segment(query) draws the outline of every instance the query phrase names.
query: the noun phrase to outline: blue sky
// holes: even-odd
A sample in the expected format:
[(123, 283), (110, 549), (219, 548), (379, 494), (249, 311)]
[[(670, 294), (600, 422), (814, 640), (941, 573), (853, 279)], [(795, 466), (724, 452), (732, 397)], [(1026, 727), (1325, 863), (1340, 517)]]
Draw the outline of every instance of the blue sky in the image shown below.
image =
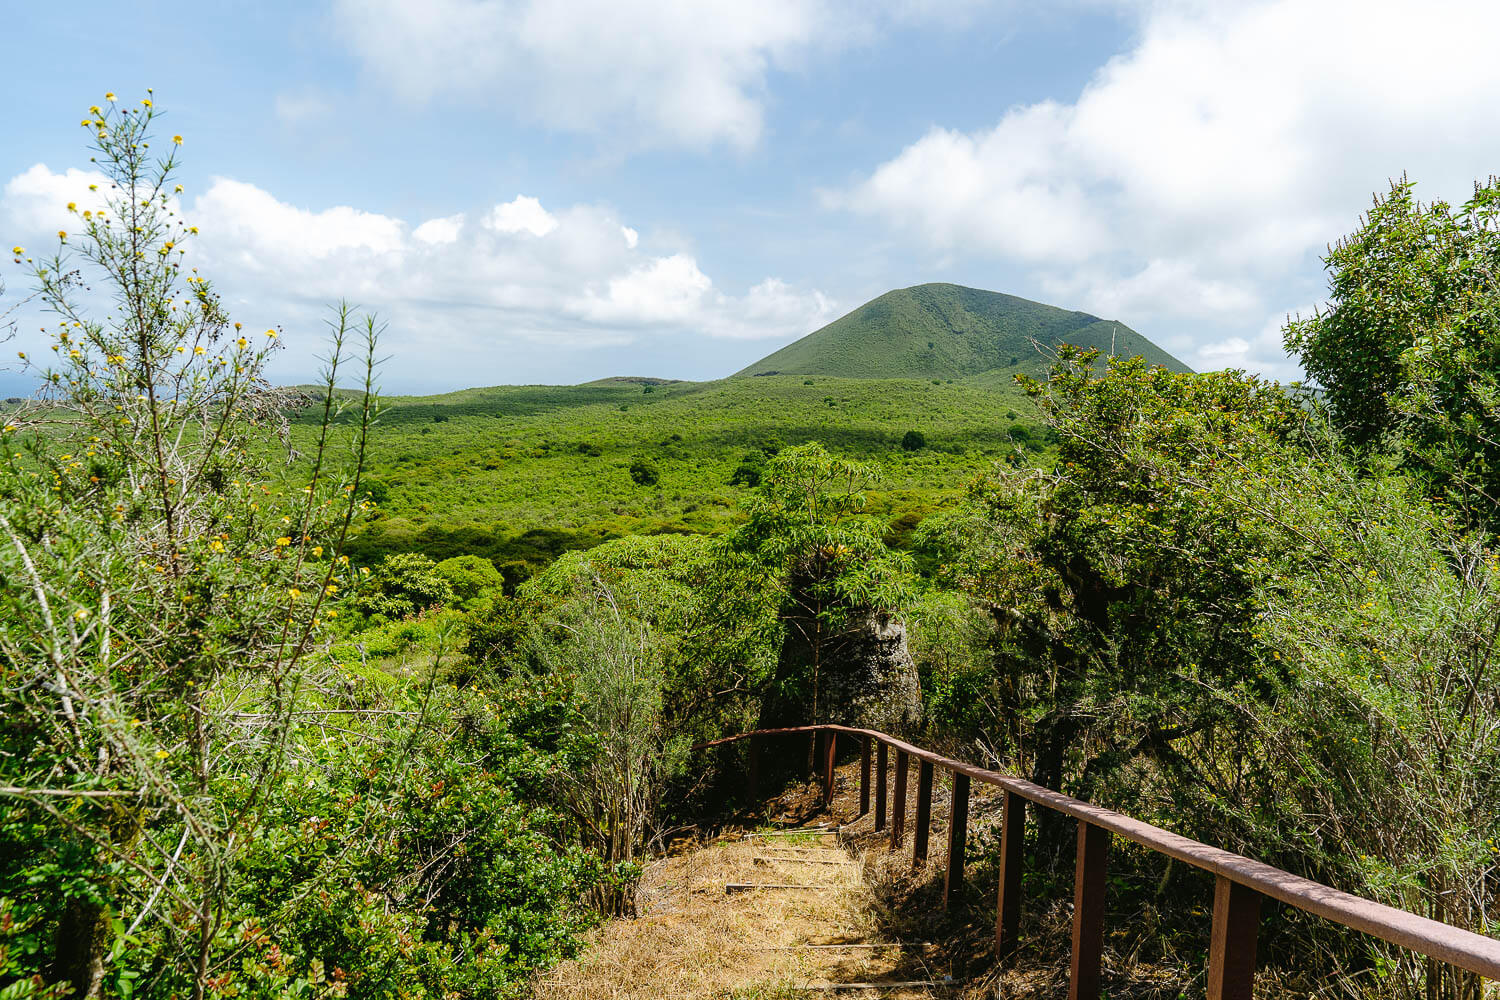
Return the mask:
[[(654, 0), (353, 0), (199, 4), (148, 2), (9, 5), (0, 45), (11, 84), (0, 154), (0, 242), (45, 247), (71, 194), (89, 181), (80, 115), (108, 90), (135, 101), (151, 86), (169, 131), (185, 135), (184, 209), (204, 232), (193, 254), (247, 325), (287, 328), (278, 376), (295, 381), (312, 371), (322, 309), (346, 296), (388, 320), (386, 389), (416, 392), (514, 382), (578, 382), (617, 373), (700, 379), (725, 375), (889, 288), (939, 280), (1001, 290), (1127, 322), (1199, 369), (1233, 366), (1295, 378), (1279, 344), (1285, 314), (1314, 307), (1325, 287), (1317, 254), (1353, 226), (1373, 191), (1407, 170), (1425, 196), (1462, 199), (1474, 179), (1500, 170), (1500, 70), (1480, 47), (1411, 40), (1500, 37), (1500, 5), (1480, 2), (1101, 0), (1038, 4), (973, 0)], [(25, 276), (10, 268), (1, 309), (25, 289)], [(26, 347), (37, 319), (22, 312), (17, 347)]]

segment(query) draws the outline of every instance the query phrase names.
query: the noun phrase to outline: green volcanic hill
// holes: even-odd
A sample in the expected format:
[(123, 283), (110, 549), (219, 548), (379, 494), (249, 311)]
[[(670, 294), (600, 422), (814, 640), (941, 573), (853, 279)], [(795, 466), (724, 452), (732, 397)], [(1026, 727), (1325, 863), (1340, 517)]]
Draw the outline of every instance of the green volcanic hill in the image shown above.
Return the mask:
[(1041, 374), (1049, 363), (1032, 342), (1048, 348), (1067, 343), (1126, 356), (1141, 355), (1148, 361), (1180, 372), (1191, 369), (1143, 336), (1120, 323), (1000, 293), (935, 282), (893, 290), (740, 371), (737, 375), (798, 375), (861, 378), (953, 378), (1000, 370)]

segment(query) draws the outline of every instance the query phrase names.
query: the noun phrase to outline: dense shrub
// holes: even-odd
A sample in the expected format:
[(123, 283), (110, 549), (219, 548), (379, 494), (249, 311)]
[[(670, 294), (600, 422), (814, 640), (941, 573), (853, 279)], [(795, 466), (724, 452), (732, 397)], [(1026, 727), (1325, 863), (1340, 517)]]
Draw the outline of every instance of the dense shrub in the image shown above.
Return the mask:
[(655, 463), (648, 459), (641, 458), (633, 461), (629, 467), (629, 475), (636, 484), (642, 486), (652, 486), (657, 484), (660, 478), (660, 473)]

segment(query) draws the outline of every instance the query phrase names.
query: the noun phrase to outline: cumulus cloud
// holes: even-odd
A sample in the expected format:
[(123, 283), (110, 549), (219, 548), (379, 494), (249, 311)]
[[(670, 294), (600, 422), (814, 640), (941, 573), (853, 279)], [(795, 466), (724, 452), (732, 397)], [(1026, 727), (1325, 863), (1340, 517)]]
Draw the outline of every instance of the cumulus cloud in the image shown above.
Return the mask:
[[(566, 350), (641, 342), (657, 337), (786, 338), (803, 334), (830, 319), (833, 305), (825, 296), (770, 279), (737, 295), (716, 286), (693, 255), (680, 248), (644, 248), (638, 234), (606, 207), (580, 204), (552, 211), (525, 194), (490, 206), (474, 225), (461, 213), (427, 220), (413, 227), (405, 220), (348, 206), (309, 209), (290, 205), (252, 184), (219, 177), (181, 209), (202, 234), (189, 244), (187, 262), (215, 279), (233, 313), (253, 327), (281, 324), (306, 332), (304, 354), (289, 359), (289, 374), (306, 375), (325, 305), (345, 297), (380, 313), (391, 325), (385, 349), (398, 359), (391, 371), (397, 385), (450, 385), (456, 371), (476, 385), (512, 381), (506, 362), (528, 344)], [(26, 245), (49, 246), (68, 218), (67, 201), (84, 203), (88, 185), (102, 179), (83, 171), (54, 172), (40, 164), (8, 181), (0, 198), (0, 230)]]
[(517, 196), (513, 201), (494, 206), (485, 221), (485, 225), (498, 232), (512, 234), (524, 232), (536, 237), (543, 237), (558, 227), (557, 220), (542, 207), (538, 199), (526, 196)]
[(452, 95), (487, 108), (503, 108), (551, 128), (587, 132), (610, 131), (644, 145), (753, 147), (764, 130), (763, 102), (769, 73), (794, 67), (808, 56), (868, 39), (883, 27), (927, 20), (949, 22), (966, 15), (982, 0), (699, 0), (693, 4), (655, 0), (335, 0), (342, 35), (371, 74), (414, 103)]
[(1268, 0), (1231, 4), (1162, 0), (1123, 6), (1141, 18), (1134, 46), (1100, 68), (1074, 103), (1046, 102), (1011, 108), (991, 127), (968, 133), (935, 127), (848, 189), (826, 195), (828, 205), (865, 215), (932, 248), (1005, 257), (1034, 270), (1040, 287), (1071, 292), (1069, 304), (1108, 311), (1144, 330), (1209, 317), (1245, 331), (1204, 348), (1198, 364), (1233, 355), (1283, 374), (1293, 374), (1276, 344), (1268, 350), (1262, 324), (1315, 294), (1316, 253), (1353, 227), (1371, 195), (1405, 170), (1427, 198), (1462, 199), (1500, 164), (1500, 131), (1493, 128), (1493, 109), (1500, 101), (1500, 64), (1481, 47), (1429, 44), (1411, 34), (1418, 24), (1423, 39), (1500, 36), (1500, 5), (1430, 0), (1415, 18), (1407, 0)]

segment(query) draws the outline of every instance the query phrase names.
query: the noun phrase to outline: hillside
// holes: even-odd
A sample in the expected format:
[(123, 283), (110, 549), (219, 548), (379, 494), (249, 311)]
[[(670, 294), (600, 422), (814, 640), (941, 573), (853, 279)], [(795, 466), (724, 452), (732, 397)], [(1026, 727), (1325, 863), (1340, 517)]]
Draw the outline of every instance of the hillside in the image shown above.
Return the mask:
[[(371, 560), (386, 551), (417, 550), (438, 558), (467, 553), (543, 565), (559, 552), (631, 533), (720, 531), (740, 517), (739, 504), (751, 487), (735, 473), (748, 456), (817, 439), (839, 454), (881, 465), (886, 479), (871, 498), (871, 511), (900, 535), (935, 506), (959, 494), (970, 478), (1018, 449), (1030, 455), (1045, 447), (1046, 433), (1036, 422), (1034, 405), (1011, 383), (990, 378), (943, 381), (840, 379), (794, 376), (693, 383), (614, 378), (580, 386), (503, 386), (434, 396), (386, 398), (370, 442), (371, 481), (379, 494), (381, 511), (364, 530), (354, 551)], [(653, 464), (660, 478), (650, 485), (634, 481), (629, 467), (641, 459)], [(900, 447), (907, 430), (921, 431), (927, 446), (912, 452)], [(310, 440), (314, 418), (310, 410), (295, 430), (299, 443)]]
[(956, 378), (1000, 370), (1010, 373), (1041, 374), (1048, 362), (1032, 342), (1048, 347), (1068, 343), (1127, 356), (1138, 355), (1176, 371), (1189, 371), (1183, 363), (1121, 323), (1000, 293), (937, 283), (894, 290), (874, 299), (824, 327), (745, 368), (737, 375), (817, 375), (853, 378)]

